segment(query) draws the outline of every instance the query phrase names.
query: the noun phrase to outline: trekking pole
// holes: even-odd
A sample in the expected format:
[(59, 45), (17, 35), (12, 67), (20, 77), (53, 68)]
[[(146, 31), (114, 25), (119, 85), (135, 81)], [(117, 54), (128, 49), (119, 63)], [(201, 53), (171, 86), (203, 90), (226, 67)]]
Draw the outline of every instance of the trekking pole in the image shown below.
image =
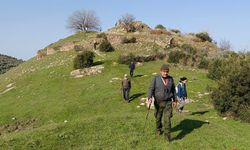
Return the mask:
[(150, 110), (151, 105), (152, 101), (149, 105), (149, 106), (147, 110), (146, 118), (143, 130), (143, 134), (145, 131), (146, 124)]

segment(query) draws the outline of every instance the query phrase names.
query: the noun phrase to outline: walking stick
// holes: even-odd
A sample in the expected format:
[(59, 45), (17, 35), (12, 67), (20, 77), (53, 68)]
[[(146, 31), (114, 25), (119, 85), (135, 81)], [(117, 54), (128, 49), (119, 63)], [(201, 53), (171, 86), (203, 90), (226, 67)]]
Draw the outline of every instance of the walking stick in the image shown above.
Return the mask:
[(150, 102), (148, 109), (147, 110), (146, 118), (143, 130), (143, 134), (145, 131), (146, 124), (150, 110), (151, 105), (152, 101), (151, 100), (151, 104)]

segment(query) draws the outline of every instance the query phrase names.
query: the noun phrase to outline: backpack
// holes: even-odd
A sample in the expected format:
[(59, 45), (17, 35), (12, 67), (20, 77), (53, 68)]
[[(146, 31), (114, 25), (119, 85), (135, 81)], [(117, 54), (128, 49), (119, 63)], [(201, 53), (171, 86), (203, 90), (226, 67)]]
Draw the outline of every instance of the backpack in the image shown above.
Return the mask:
[(183, 85), (179, 82), (175, 88), (176, 92), (177, 95), (178, 93), (178, 86), (181, 85), (181, 86)]

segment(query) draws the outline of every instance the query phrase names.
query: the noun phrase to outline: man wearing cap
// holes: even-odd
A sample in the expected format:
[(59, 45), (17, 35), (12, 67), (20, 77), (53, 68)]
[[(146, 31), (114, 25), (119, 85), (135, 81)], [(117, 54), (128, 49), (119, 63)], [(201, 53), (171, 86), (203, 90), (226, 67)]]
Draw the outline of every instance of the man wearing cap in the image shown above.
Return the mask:
[(121, 86), (123, 94), (123, 97), (125, 101), (129, 102), (129, 94), (131, 87), (131, 83), (129, 79), (128, 80), (128, 76), (129, 75), (125, 74), (123, 80), (122, 78)]
[[(174, 80), (170, 75), (169, 77), (169, 69), (168, 65), (164, 64), (161, 67), (160, 71), (160, 75), (155, 76), (153, 79), (149, 88), (148, 95), (148, 100), (150, 104), (152, 101), (152, 97), (156, 98), (155, 99), (154, 103), (155, 107), (155, 115), (154, 113), (156, 120), (156, 133), (159, 135), (163, 133), (162, 128), (162, 119), (163, 117), (164, 118), (164, 126), (165, 124), (164, 130), (164, 134), (167, 141), (171, 141), (171, 131), (170, 133), (171, 127), (172, 108), (172, 104), (176, 106), (176, 96)], [(163, 116), (163, 112), (164, 113), (164, 117)]]

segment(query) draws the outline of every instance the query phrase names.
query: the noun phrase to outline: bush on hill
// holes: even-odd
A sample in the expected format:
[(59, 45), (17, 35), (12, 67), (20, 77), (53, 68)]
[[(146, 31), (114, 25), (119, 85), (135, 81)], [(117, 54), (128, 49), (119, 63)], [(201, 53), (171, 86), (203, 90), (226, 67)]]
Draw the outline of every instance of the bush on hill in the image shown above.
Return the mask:
[[(248, 55), (248, 59), (245, 58), (247, 57), (243, 55), (239, 55), (235, 56), (235, 54), (233, 57), (219, 60), (217, 60), (212, 64), (215, 65), (219, 65), (217, 72), (215, 72), (220, 78), (214, 78), (216, 79), (220, 79), (218, 82), (218, 87), (214, 89), (213, 88), (212, 95), (211, 95), (215, 109), (219, 111), (222, 114), (229, 115), (231, 116), (240, 118), (240, 119), (245, 121), (250, 122), (250, 110), (249, 112), (250, 106), (250, 76), (249, 72), (250, 68), (250, 60)], [(216, 75), (212, 76), (216, 77)], [(210, 74), (212, 74), (211, 71)]]
[(175, 64), (179, 63), (181, 59), (183, 59), (186, 55), (183, 51), (177, 50), (173, 50), (175, 51), (171, 51), (168, 56), (168, 62), (171, 63), (175, 63)]
[(129, 38), (125, 37), (123, 39), (122, 37), (121, 43), (123, 44), (132, 43), (136, 43), (136, 38), (134, 37)]
[(250, 70), (250, 63), (247, 65), (242, 66), (239, 72), (231, 72), (224, 78), (219, 81), (219, 84), (217, 89), (213, 90), (212, 96), (213, 102), (214, 105), (216, 110), (223, 114), (228, 114), (235, 117), (239, 117), (239, 118), (248, 122), (250, 122), (250, 110), (249, 112), (250, 106), (250, 75), (248, 71)]
[(194, 55), (198, 52), (197, 51), (192, 45), (188, 44), (183, 44), (183, 46), (182, 44), (180, 48), (185, 52), (189, 54)]
[(212, 42), (212, 39), (207, 32), (201, 32), (194, 35), (199, 38), (204, 42), (207, 41), (209, 42)]
[(96, 35), (96, 38), (102, 38), (106, 40), (107, 40), (107, 35), (104, 33), (100, 33)]
[(95, 57), (93, 52), (89, 51), (84, 51), (78, 54), (77, 55), (74, 59), (74, 64), (73, 62), (74, 66), (74, 69), (80, 69), (92, 66), (93, 64), (93, 58)]
[(163, 25), (159, 24), (157, 25), (156, 25), (155, 29), (159, 29), (166, 30), (166, 29)]
[(162, 35), (160, 34), (171, 35), (171, 33), (165, 30), (159, 29), (153, 29), (155, 30), (151, 30), (150, 33), (153, 34)]
[(103, 40), (100, 44), (99, 49), (100, 51), (105, 52), (110, 52), (114, 51), (114, 49), (110, 42), (107, 40)]
[(181, 31), (177, 29), (172, 29), (169, 31), (176, 33), (177, 34), (181, 33)]
[(208, 69), (209, 64), (209, 60), (203, 57), (203, 59), (202, 57), (198, 65), (198, 68), (203, 69)]
[(23, 60), (14, 58), (14, 57), (9, 56), (0, 54), (0, 74), (2, 74), (8, 71), (10, 68), (18, 66), (19, 64), (23, 62)]
[(132, 61), (137, 62), (147, 62), (151, 61), (160, 60), (164, 59), (166, 56), (165, 54), (158, 52), (157, 53), (152, 55), (146, 56), (135, 56), (135, 55), (131, 53), (128, 55), (120, 55), (118, 59), (118, 63), (123, 64), (130, 64)]
[(222, 79), (220, 78), (223, 76), (225, 68), (223, 67), (225, 67), (225, 63), (222, 59), (218, 58), (212, 60), (211, 61), (208, 67), (208, 78), (216, 80)]

